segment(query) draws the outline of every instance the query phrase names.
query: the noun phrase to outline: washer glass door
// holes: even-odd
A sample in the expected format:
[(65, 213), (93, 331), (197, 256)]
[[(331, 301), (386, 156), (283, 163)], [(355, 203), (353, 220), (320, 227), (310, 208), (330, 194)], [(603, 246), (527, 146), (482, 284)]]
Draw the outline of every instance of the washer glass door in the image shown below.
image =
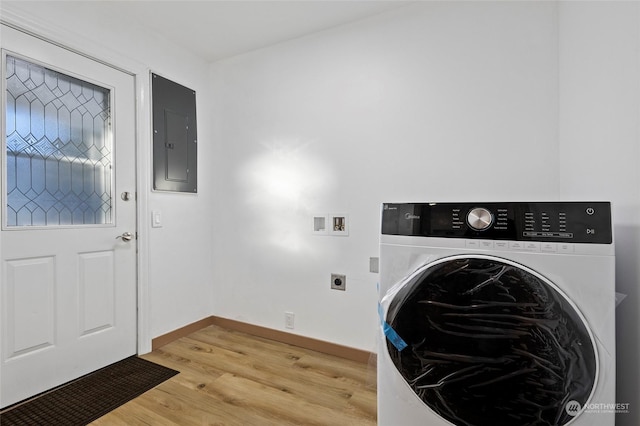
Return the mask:
[[(400, 351), (388, 340), (387, 346), (391, 359), (399, 372), (420, 399), (437, 414), (456, 425), (492, 426), (507, 425), (565, 425), (580, 414), (579, 408), (586, 405), (596, 385), (597, 373), (597, 354), (592, 335), (581, 313), (560, 289), (544, 277), (527, 267), (498, 257), (465, 255), (447, 257), (422, 267), (397, 286), (386, 314), (386, 321), (409, 346)], [(578, 406), (578, 412), (571, 411)]]

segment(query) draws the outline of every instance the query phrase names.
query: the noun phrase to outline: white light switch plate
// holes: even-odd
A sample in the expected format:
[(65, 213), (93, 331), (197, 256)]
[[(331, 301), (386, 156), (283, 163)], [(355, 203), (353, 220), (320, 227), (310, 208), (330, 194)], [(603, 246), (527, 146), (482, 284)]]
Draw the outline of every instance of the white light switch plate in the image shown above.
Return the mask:
[(162, 213), (159, 211), (152, 211), (152, 227), (155, 228), (160, 228), (163, 226), (162, 221)]

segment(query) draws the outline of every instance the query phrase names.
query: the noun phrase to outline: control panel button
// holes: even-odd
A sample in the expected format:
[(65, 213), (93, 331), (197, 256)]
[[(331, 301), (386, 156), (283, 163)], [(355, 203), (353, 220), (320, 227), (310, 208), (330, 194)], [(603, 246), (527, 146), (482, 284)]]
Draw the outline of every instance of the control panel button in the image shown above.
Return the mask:
[(530, 241), (532, 242), (525, 242), (524, 245), (524, 250), (534, 252), (539, 252), (540, 250), (540, 242)]
[(588, 207), (586, 210), (587, 215), (593, 215), (595, 213), (595, 209), (591, 207)]
[(490, 211), (485, 208), (477, 207), (470, 210), (467, 216), (467, 222), (469, 226), (473, 229), (477, 231), (482, 231), (488, 229), (492, 225), (493, 221), (493, 216)]
[(509, 244), (509, 249), (512, 250), (524, 250), (524, 244), (523, 242), (515, 241), (510, 241)]
[(574, 245), (572, 244), (561, 243), (559, 244), (558, 245), (558, 253), (573, 253), (574, 251)]
[(494, 244), (495, 249), (500, 250), (506, 250), (509, 248), (509, 244), (508, 241), (495, 241)]
[(479, 242), (476, 240), (467, 240), (465, 245), (466, 245), (467, 248), (478, 249), (479, 247)]
[(544, 252), (549, 253), (553, 253), (557, 252), (557, 244), (553, 243), (542, 243), (541, 247), (541, 251)]
[(480, 248), (483, 249), (493, 249), (494, 247), (494, 242), (490, 240), (480, 240), (479, 243)]

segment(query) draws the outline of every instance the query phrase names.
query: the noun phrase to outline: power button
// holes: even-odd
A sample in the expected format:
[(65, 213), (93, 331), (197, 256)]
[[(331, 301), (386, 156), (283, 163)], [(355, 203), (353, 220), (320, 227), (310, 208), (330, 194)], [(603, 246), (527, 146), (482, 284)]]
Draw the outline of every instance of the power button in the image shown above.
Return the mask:
[(588, 207), (586, 210), (587, 215), (593, 215), (595, 213), (595, 209), (591, 207)]

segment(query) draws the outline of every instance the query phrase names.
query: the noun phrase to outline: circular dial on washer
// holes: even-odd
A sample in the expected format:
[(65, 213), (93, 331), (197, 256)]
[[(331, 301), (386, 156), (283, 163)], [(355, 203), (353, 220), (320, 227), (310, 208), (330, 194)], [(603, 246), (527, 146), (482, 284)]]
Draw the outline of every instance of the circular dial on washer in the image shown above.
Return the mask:
[(480, 231), (486, 230), (490, 227), (493, 222), (493, 216), (490, 211), (485, 208), (480, 207), (476, 207), (469, 211), (467, 218), (467, 222), (470, 227), (475, 230)]

